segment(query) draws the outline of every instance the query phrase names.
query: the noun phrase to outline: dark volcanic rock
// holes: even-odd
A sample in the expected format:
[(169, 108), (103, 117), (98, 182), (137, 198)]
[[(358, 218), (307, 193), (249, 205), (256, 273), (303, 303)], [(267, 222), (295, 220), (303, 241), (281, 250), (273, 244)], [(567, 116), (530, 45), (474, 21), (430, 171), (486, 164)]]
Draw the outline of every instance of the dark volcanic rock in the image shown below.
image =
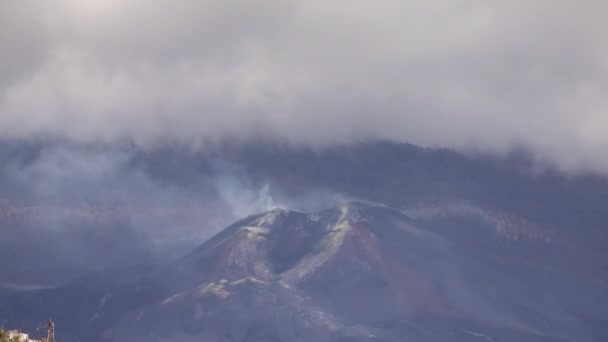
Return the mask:
[[(324, 212), (309, 214), (277, 210), (240, 221), (183, 258), (153, 274), (152, 279), (167, 286), (169, 294), (155, 304), (131, 313), (106, 335), (112, 339), (124, 341), (146, 337), (150, 340), (168, 341), (174, 338), (210, 341), (323, 341), (359, 340), (424, 341), (593, 341), (600, 326), (585, 314), (602, 320), (581, 301), (569, 299), (564, 290), (587, 291), (594, 283), (580, 278), (576, 281), (567, 274), (519, 264), (505, 257), (502, 251), (487, 250), (483, 256), (429, 228), (425, 228), (400, 212), (380, 205), (354, 202)], [(532, 243), (523, 248), (538, 247)]]
[(182, 258), (135, 279), (118, 276), (104, 276), (101, 281), (81, 281), (64, 288), (14, 295), (0, 305), (0, 312), (12, 312), (12, 321), (24, 322), (16, 311), (26, 303), (67, 303), (77, 314), (60, 316), (75, 330), (74, 336), (64, 340), (98, 340), (100, 336), (113, 341), (377, 341), (527, 342), (602, 341), (607, 331), (605, 282), (584, 272), (573, 274), (569, 265), (575, 261), (546, 257), (557, 253), (564, 245), (557, 239), (547, 239), (550, 230), (519, 222), (508, 227), (493, 213), (479, 211), (475, 216), (463, 210), (441, 215), (432, 210), (411, 212), (415, 219), (398, 210), (374, 203), (349, 202), (337, 208), (308, 214), (278, 209), (238, 221)]

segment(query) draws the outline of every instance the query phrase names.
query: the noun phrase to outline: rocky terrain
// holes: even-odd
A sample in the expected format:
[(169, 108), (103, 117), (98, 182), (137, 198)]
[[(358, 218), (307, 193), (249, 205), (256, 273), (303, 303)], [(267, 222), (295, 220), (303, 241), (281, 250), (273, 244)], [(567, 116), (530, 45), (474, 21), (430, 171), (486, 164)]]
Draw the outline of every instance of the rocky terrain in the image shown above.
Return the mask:
[[(0, 143), (0, 193), (5, 200), (0, 201), (0, 325), (32, 331), (50, 316), (57, 322), (57, 338), (62, 341), (368, 341), (553, 341), (606, 341), (608, 321), (608, 259), (605, 248), (608, 243), (608, 181), (596, 175), (565, 175), (548, 167), (540, 171), (523, 155), (503, 159), (485, 156), (465, 156), (451, 151), (380, 142), (317, 150), (261, 144), (242, 146), (227, 145), (204, 151), (190, 151), (169, 146), (146, 151), (131, 150), (120, 164), (112, 163), (109, 174), (91, 173), (90, 161), (111, 159), (105, 150), (99, 156), (83, 147), (5, 146)], [(89, 159), (63, 168), (61, 173), (43, 181), (14, 172), (38, 175), (50, 168), (55, 171), (70, 154)], [(258, 212), (227, 227), (220, 229), (242, 212)], [(121, 147), (108, 147), (113, 157)], [(49, 155), (64, 156), (50, 163)], [(262, 210), (273, 206), (293, 209)]]
[[(562, 246), (554, 239), (538, 238), (533, 226), (530, 233), (504, 234), (502, 225), (477, 217), (477, 226), (468, 227), (433, 224), (415, 219), (398, 210), (374, 203), (349, 202), (333, 209), (309, 214), (277, 209), (239, 221), (178, 260), (155, 269), (130, 271), (123, 274), (103, 274), (71, 284), (65, 288), (14, 295), (3, 301), (0, 310), (9, 321), (30, 324), (18, 308), (28, 302), (55, 313), (56, 321), (70, 321), (62, 328), (72, 330), (73, 339), (102, 337), (114, 341), (366, 341), (370, 340), (389, 341), (599, 341), (606, 336), (606, 282), (583, 272), (571, 273), (562, 258), (548, 259), (546, 253), (558, 252)], [(452, 239), (453, 230), (459, 230), (460, 239)], [(492, 247), (499, 244), (510, 245), (509, 249)], [(517, 257), (516, 253), (525, 253), (526, 259)], [(63, 304), (71, 310), (58, 308)]]

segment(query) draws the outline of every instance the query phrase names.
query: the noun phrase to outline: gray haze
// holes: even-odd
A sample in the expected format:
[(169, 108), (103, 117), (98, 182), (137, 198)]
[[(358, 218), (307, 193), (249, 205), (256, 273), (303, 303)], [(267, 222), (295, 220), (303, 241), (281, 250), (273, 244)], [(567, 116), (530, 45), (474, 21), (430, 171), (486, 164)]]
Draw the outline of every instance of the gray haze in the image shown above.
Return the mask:
[[(296, 195), (284, 192), (281, 187), (268, 181), (251, 178), (242, 164), (212, 158), (209, 172), (198, 171), (182, 177), (178, 183), (175, 176), (169, 180), (153, 176), (154, 171), (136, 163), (137, 152), (123, 146), (62, 144), (50, 144), (37, 153), (25, 148), (12, 155), (0, 140), (0, 227), (4, 233), (0, 237), (0, 266), (4, 278), (0, 280), (0, 291), (5, 287), (20, 289), (42, 287), (59, 283), (88, 271), (114, 266), (163, 261), (179, 257), (236, 220), (246, 216), (280, 207), (311, 211), (327, 208), (346, 198), (328, 190), (307, 189)], [(46, 267), (41, 270), (40, 259), (47, 253)], [(174, 171), (188, 167), (187, 163), (173, 165)], [(163, 158), (162, 163), (171, 162), (171, 158)], [(13, 261), (15, 256), (19, 256), (19, 262)]]
[(94, 0), (18, 1), (0, 0), (0, 136), (29, 138), (34, 135), (57, 135), (85, 141), (128, 139), (144, 144), (170, 140), (201, 144), (222, 139), (277, 138), (296, 143), (323, 144), (375, 138), (503, 153), (512, 148), (530, 148), (540, 160), (554, 162), (566, 169), (608, 172), (608, 158), (604, 158), (608, 142), (608, 45), (605, 1), (537, 0), (400, 1), (396, 0), (356, 1), (266, 0), (253, 1), (187, 0)]

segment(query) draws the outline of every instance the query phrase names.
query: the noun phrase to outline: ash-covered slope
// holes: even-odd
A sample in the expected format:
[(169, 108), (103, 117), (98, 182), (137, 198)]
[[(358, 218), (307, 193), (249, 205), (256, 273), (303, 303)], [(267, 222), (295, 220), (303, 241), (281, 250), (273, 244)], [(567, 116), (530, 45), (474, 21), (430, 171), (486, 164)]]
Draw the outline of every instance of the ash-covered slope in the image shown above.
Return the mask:
[[(488, 250), (480, 253), (442, 233), (446, 230), (423, 226), (399, 211), (375, 204), (350, 203), (319, 213), (306, 214), (282, 210), (276, 210), (239, 221), (183, 258), (153, 273), (147, 280), (165, 289), (155, 302), (128, 314), (104, 335), (114, 341), (170, 341), (178, 339), (188, 341), (473, 341), (597, 341), (604, 336), (602, 311), (592, 309), (594, 295), (603, 291), (591, 280), (559, 271), (559, 267), (536, 267), (535, 263), (525, 264), (509, 257), (508, 252)], [(534, 242), (516, 250), (537, 248)]]

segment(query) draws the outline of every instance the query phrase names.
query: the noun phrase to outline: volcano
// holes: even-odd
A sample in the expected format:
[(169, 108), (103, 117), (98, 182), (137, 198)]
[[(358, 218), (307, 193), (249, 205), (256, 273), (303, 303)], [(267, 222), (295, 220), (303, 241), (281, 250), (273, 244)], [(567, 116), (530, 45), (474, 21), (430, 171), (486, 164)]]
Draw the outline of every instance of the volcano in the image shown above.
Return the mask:
[[(493, 230), (489, 234), (512, 245), (513, 249), (488, 249), (481, 251), (462, 241), (487, 238), (482, 234), (471, 235), (471, 229), (460, 227), (440, 227), (416, 220), (397, 210), (376, 203), (350, 202), (339, 207), (316, 213), (302, 213), (279, 209), (246, 218), (232, 225), (182, 258), (147, 275), (145, 280), (163, 290), (147, 305), (129, 312), (105, 332), (105, 337), (115, 341), (184, 341), (531, 341), (594, 341), (605, 332), (603, 313), (594, 308), (594, 303), (604, 290), (591, 280), (575, 276), (546, 260), (544, 250), (559, 248), (559, 242), (531, 238), (525, 242)], [(526, 253), (528, 259), (525, 263), (510, 253)], [(531, 232), (522, 236), (537, 237)], [(460, 233), (460, 239), (451, 238)], [(479, 226), (475, 229), (492, 229)]]

